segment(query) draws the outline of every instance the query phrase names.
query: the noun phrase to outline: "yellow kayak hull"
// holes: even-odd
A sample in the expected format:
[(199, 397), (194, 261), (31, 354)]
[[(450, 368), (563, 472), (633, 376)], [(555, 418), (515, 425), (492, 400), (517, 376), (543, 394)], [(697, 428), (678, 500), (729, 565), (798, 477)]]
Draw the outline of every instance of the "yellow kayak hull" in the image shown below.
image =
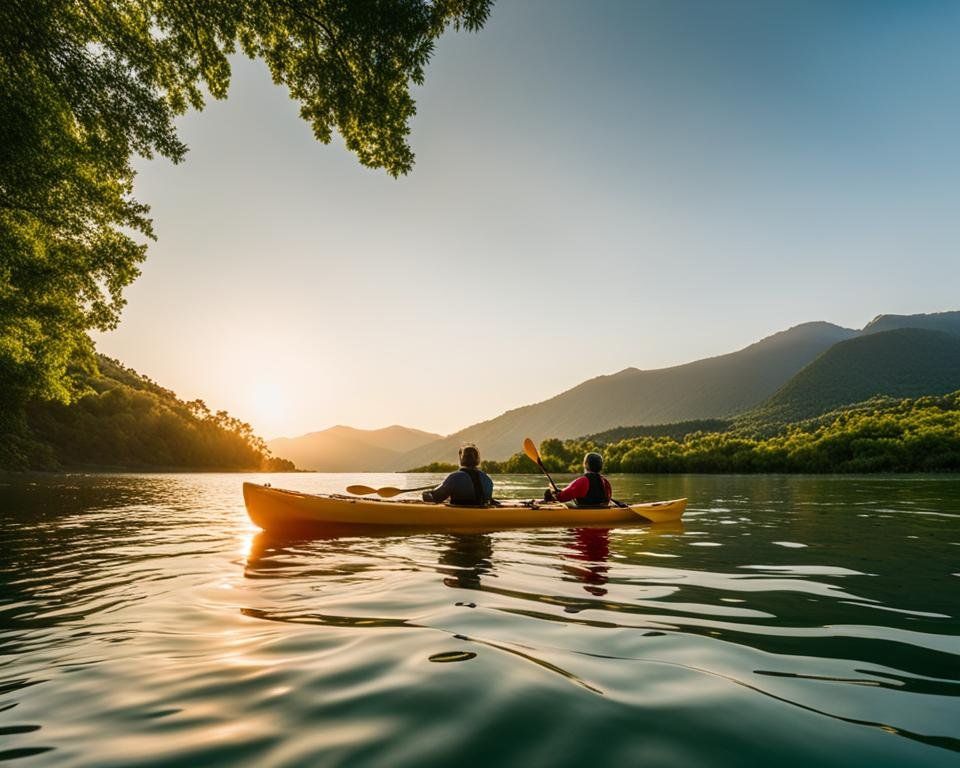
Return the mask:
[(613, 506), (605, 508), (577, 508), (555, 503), (530, 505), (506, 502), (501, 507), (459, 507), (443, 504), (430, 504), (419, 501), (397, 501), (336, 495), (308, 494), (251, 483), (243, 483), (243, 492), (246, 508), (251, 521), (262, 530), (279, 533), (294, 533), (331, 527), (352, 528), (373, 526), (404, 529), (443, 530), (492, 530), (527, 527), (609, 527), (622, 524), (678, 522), (686, 509), (687, 500), (683, 499), (630, 505), (624, 508)]

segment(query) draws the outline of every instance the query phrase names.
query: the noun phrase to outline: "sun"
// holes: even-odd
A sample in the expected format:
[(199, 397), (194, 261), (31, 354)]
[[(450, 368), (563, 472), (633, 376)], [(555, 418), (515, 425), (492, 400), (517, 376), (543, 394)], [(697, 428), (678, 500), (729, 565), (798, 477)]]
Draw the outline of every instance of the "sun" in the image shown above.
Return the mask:
[(287, 411), (287, 399), (286, 394), (282, 388), (274, 382), (267, 380), (260, 380), (255, 382), (251, 390), (250, 397), (252, 408), (252, 418), (264, 429), (276, 428), (286, 415)]

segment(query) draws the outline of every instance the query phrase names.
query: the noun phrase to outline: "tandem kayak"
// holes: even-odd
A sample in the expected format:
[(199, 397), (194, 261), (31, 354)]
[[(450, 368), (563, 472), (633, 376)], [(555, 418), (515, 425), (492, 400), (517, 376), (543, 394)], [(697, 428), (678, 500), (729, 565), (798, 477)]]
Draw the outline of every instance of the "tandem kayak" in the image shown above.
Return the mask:
[(396, 501), (341, 495), (310, 494), (244, 482), (243, 493), (247, 512), (253, 523), (265, 531), (280, 533), (296, 533), (327, 528), (356, 528), (383, 527), (424, 530), (491, 530), (527, 527), (610, 527), (625, 524), (678, 522), (688, 504), (686, 499), (635, 504), (626, 507), (580, 508), (557, 503), (521, 502), (502, 502), (502, 506), (474, 507), (424, 503), (420, 501)]

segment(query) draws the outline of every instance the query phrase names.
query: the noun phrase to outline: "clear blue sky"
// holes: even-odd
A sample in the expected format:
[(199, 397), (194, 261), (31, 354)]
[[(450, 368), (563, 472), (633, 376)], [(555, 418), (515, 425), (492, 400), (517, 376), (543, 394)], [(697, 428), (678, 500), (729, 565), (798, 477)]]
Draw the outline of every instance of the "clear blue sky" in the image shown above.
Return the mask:
[(629, 2), (500, 0), (482, 32), (444, 35), (417, 96), (419, 108), (410, 137), (418, 158), (412, 174), (399, 180), (361, 167), (336, 138), (328, 147), (316, 142), (284, 90), (273, 85), (263, 63), (237, 58), (229, 97), (181, 120), (181, 133), (191, 150), (184, 165), (140, 161), (136, 195), (151, 205), (158, 235), (118, 330), (97, 338), (98, 347), (188, 398), (199, 397), (248, 421), (265, 437), (297, 434), (341, 423), (367, 428), (399, 423), (445, 433), (559, 392), (587, 378), (627, 367), (657, 368), (733, 350), (793, 324), (820, 319), (858, 328), (880, 312), (908, 313), (960, 309), (960, 2), (640, 0)]

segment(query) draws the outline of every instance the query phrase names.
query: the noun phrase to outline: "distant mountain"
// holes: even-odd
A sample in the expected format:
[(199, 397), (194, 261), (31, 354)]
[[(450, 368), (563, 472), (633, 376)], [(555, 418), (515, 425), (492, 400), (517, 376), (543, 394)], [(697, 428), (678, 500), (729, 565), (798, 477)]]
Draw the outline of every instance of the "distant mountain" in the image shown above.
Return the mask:
[(331, 472), (362, 471), (387, 471), (393, 468), (400, 456), (424, 445), (441, 439), (440, 435), (396, 425), (376, 430), (364, 430), (338, 425), (325, 430), (311, 433), (295, 438), (277, 438), (266, 443), (273, 454), (291, 460), (301, 469)]
[[(506, 412), (491, 420), (476, 424), (436, 442), (429, 443), (400, 457), (394, 468), (402, 469), (455, 459), (458, 447), (465, 441), (477, 442), (483, 458), (501, 460), (513, 454), (527, 435), (537, 440), (546, 437), (571, 438), (629, 425), (658, 424), (724, 417), (744, 412), (770, 396), (791, 377), (835, 343), (857, 336), (858, 331), (823, 322), (811, 322), (780, 332), (736, 352), (664, 369), (646, 371), (630, 368), (608, 376), (593, 378), (548, 400)], [(303, 460), (271, 446), (278, 454), (295, 460), (299, 466), (306, 466)]]
[[(745, 421), (760, 423), (796, 421), (815, 417), (840, 407), (860, 402), (878, 395), (905, 398), (946, 394), (960, 389), (960, 335), (916, 328), (902, 328), (895, 330), (874, 332), (836, 344), (803, 369), (762, 405), (744, 416)], [(886, 318), (896, 316), (881, 316), (874, 323)]]
[(960, 334), (960, 311), (951, 311), (938, 313), (909, 315), (879, 315), (863, 328), (862, 334), (869, 334), (904, 328), (914, 328)]

